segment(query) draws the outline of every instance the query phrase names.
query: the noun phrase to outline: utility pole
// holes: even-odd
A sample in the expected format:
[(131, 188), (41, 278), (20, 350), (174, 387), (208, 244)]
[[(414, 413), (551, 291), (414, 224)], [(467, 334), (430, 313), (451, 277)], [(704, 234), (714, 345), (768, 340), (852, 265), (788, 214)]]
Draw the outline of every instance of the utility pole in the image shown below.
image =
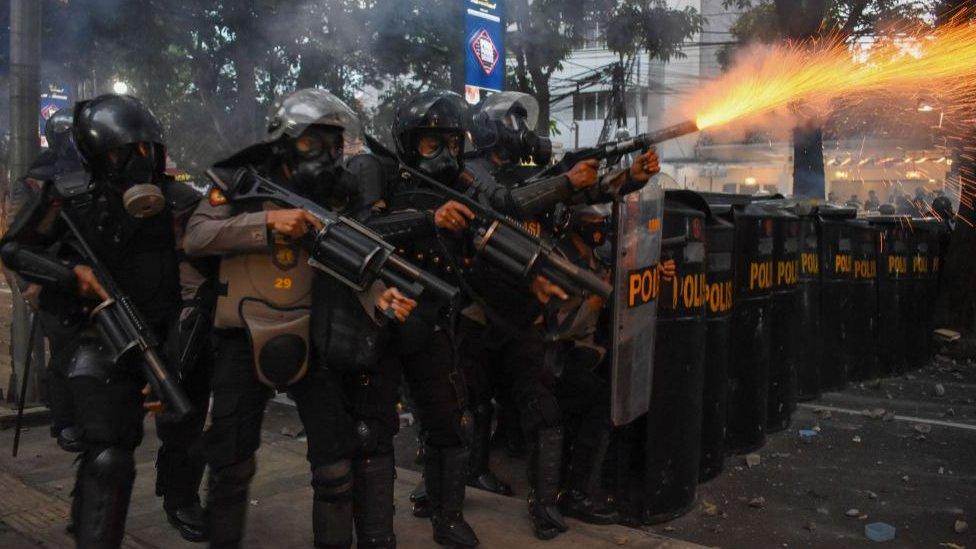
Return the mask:
[[(10, 110), (10, 186), (1, 190), (5, 217), (7, 224), (26, 199), (26, 189), (15, 183), (28, 169), (39, 153), (39, 129), (41, 21), (42, 2), (35, 0), (10, 0)], [(10, 354), (13, 362), (13, 369), (7, 394), (30, 401), (36, 401), (38, 396), (37, 372), (43, 367), (43, 347), (40, 333), (33, 342), (29, 341), (30, 311), (10, 273), (5, 273), (12, 290), (13, 311)], [(35, 360), (25, 396), (18, 394), (26, 357), (30, 352), (35, 352)]]

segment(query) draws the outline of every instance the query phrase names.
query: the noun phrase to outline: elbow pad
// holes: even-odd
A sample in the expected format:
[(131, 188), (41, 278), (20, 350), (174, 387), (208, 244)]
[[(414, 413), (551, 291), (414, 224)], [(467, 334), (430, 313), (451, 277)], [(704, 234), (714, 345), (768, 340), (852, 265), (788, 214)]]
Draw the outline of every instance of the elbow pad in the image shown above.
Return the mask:
[(77, 282), (75, 274), (69, 266), (45, 253), (25, 248), (15, 242), (6, 242), (0, 250), (4, 263), (21, 276), (30, 282), (46, 285), (52, 285), (69, 290), (75, 287)]
[(519, 211), (524, 215), (535, 215), (549, 211), (557, 204), (568, 201), (574, 196), (575, 190), (566, 176), (558, 176), (511, 190), (511, 196)]
[(404, 210), (372, 218), (365, 224), (371, 229), (377, 233), (390, 243), (398, 246), (416, 239), (428, 237), (434, 234), (433, 216), (430, 212), (414, 210)]

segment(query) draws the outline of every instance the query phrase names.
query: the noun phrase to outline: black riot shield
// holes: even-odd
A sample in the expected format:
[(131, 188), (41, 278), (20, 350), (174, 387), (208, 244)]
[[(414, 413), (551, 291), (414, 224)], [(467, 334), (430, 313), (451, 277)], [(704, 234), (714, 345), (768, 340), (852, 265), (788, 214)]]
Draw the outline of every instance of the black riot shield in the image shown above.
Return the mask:
[(799, 277), (799, 218), (781, 208), (781, 203), (765, 203), (773, 223), (774, 241), (773, 264), (773, 284), (770, 301), (771, 352), (769, 366), (769, 388), (767, 414), (767, 433), (777, 432), (787, 428), (796, 405), (796, 380), (797, 296)]
[(877, 292), (876, 288), (877, 272), (877, 227), (864, 220), (854, 220), (848, 222), (851, 226), (850, 232), (852, 248), (852, 286), (850, 306), (847, 316), (848, 326), (846, 331), (848, 351), (850, 358), (849, 380), (854, 381), (876, 379), (879, 375), (877, 356)]
[(882, 375), (896, 375), (905, 372), (910, 345), (907, 301), (910, 297), (911, 285), (909, 278), (909, 257), (908, 240), (911, 229), (909, 216), (879, 216), (871, 219), (871, 223), (879, 229), (878, 241), (878, 269), (877, 292), (878, 316), (878, 356), (879, 370)]
[(851, 360), (848, 351), (848, 339), (847, 329), (850, 324), (852, 283), (853, 279), (853, 245), (851, 235), (851, 226), (847, 221), (856, 217), (856, 210), (849, 208), (821, 207), (819, 211), (821, 248), (822, 296), (822, 319), (823, 357), (820, 367), (821, 390), (842, 389), (847, 383)]
[(912, 281), (911, 300), (911, 327), (909, 361), (909, 368), (914, 369), (924, 366), (931, 358), (934, 352), (932, 332), (933, 308), (938, 289), (938, 278), (935, 271), (938, 260), (938, 222), (930, 218), (913, 218), (911, 222), (912, 235), (911, 240), (910, 277)]
[(729, 450), (738, 453), (750, 452), (764, 445), (766, 438), (767, 411), (771, 338), (769, 311), (774, 272), (773, 251), (773, 223), (765, 212), (753, 205), (744, 205), (733, 208), (735, 259), (735, 306), (733, 310), (731, 359), (729, 366), (729, 387), (726, 443)]
[(796, 354), (797, 378), (797, 400), (804, 401), (816, 399), (820, 397), (820, 383), (819, 370), (822, 359), (821, 310), (821, 291), (818, 226), (815, 208), (800, 212), (800, 269), (799, 273), (797, 321), (799, 325), (798, 330)]
[(710, 206), (706, 227), (706, 243), (707, 261), (706, 276), (707, 286), (705, 362), (702, 407), (701, 461), (699, 469), (699, 482), (705, 482), (719, 475), (724, 468), (728, 374), (731, 346), (731, 330), (734, 290), (734, 265), (733, 261), (734, 225), (719, 216), (729, 214), (730, 207)]
[(612, 391), (611, 412), (614, 425), (621, 426), (631, 422), (648, 411), (651, 394), (655, 342), (657, 301), (660, 289), (660, 278), (658, 269), (661, 247), (661, 230), (663, 207), (662, 175), (657, 175), (641, 191), (628, 194), (615, 204), (614, 227), (615, 242), (614, 295), (611, 310), (611, 377)]
[[(652, 524), (668, 521), (687, 512), (694, 504), (699, 471), (705, 348), (705, 309), (707, 293), (706, 272), (705, 212), (707, 205), (698, 195), (684, 191), (667, 191), (665, 195), (663, 242), (661, 253), (661, 288), (657, 314), (657, 339), (654, 360), (654, 380), (646, 430), (644, 485), (645, 502), (643, 523)], [(673, 261), (674, 273), (669, 271)]]

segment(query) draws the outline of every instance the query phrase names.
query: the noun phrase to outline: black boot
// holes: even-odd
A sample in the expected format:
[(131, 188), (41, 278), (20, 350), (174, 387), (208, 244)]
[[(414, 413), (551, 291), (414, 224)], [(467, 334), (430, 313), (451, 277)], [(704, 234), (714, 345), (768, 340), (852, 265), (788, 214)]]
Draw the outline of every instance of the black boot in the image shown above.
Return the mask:
[(529, 471), (530, 491), (528, 497), (529, 511), (536, 537), (542, 540), (551, 539), (569, 529), (559, 510), (557, 503), (561, 465), (561, 457), (563, 452), (561, 427), (551, 427), (539, 430), (530, 456)]
[(393, 523), (394, 511), (394, 489), (395, 467), (393, 454), (354, 460), (354, 518), (357, 544), (357, 548), (392, 549), (396, 547), (396, 540)]
[(210, 540), (210, 547), (216, 549), (228, 549), (240, 547), (244, 535), (247, 509), (249, 504), (248, 497), (249, 484), (256, 471), (256, 464), (253, 456), (243, 461), (232, 465), (211, 469), (208, 483), (207, 506), (208, 531)]
[(76, 511), (75, 528), (76, 546), (83, 548), (102, 548), (119, 547), (122, 541), (130, 498), (135, 476), (135, 466), (132, 448), (110, 447), (98, 450), (90, 450), (84, 456), (79, 467), (76, 488), (76, 498), (80, 498)]
[(470, 450), (470, 455), (467, 485), (479, 489), (498, 494), (509, 496), (514, 493), (509, 485), (501, 480), (489, 469), (493, 406), (489, 401), (478, 406), (474, 410), (475, 431)]
[(582, 428), (572, 447), (566, 489), (559, 495), (559, 506), (563, 515), (593, 524), (613, 524), (619, 521), (619, 513), (601, 497), (601, 473), (609, 442), (609, 432), (601, 429), (601, 432), (592, 432)]
[(430, 518), (431, 515), (430, 504), (427, 492), (426, 483), (424, 479), (421, 480), (411, 493), (409, 497), (412, 504), (413, 504), (412, 511), (413, 516), (420, 518)]
[(428, 446), (425, 451), (425, 481), (432, 514), (431, 518), (434, 539), (438, 544), (456, 547), (475, 547), (480, 543), (472, 528), (464, 519), (462, 510), (465, 490), (464, 480), (469, 456), (467, 448), (461, 446), (442, 448)]
[(353, 479), (350, 460), (341, 460), (331, 464), (314, 468), (312, 483), (314, 492), (313, 509), (313, 531), (315, 547), (329, 549), (345, 549), (351, 547), (353, 538), (352, 530), (353, 526)]
[(163, 507), (169, 522), (185, 540), (192, 542), (202, 542), (207, 540), (205, 512), (200, 504), (198, 492), (204, 468), (203, 460), (192, 457), (185, 448), (174, 449), (171, 445), (165, 443), (160, 448), (157, 458), (156, 495), (164, 498)]

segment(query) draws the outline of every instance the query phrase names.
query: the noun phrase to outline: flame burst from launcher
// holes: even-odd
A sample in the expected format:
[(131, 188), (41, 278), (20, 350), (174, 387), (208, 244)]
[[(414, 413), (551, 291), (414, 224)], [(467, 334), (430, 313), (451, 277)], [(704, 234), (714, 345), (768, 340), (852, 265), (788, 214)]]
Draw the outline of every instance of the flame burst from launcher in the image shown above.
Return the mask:
[(685, 103), (682, 111), (695, 119), (700, 129), (714, 127), (776, 111), (797, 102), (818, 103), (875, 92), (898, 93), (937, 92), (949, 96), (960, 92), (976, 78), (976, 25), (959, 20), (936, 29), (893, 38), (859, 53), (838, 37), (819, 41), (771, 46), (743, 59), (717, 80), (711, 82)]

